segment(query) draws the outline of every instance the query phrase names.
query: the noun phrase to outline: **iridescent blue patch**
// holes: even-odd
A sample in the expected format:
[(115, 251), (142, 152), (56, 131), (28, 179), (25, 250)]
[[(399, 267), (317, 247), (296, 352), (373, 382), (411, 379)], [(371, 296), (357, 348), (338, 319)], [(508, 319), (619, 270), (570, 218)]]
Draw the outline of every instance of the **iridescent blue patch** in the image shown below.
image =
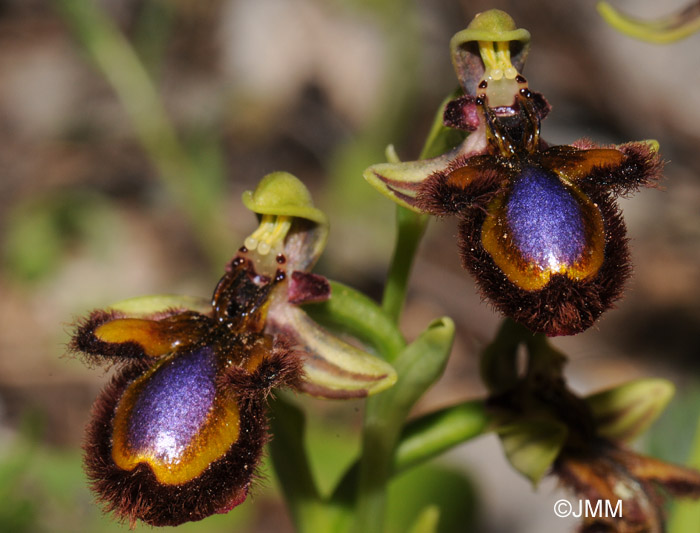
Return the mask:
[(129, 421), (128, 440), (133, 449), (143, 452), (148, 451), (164, 463), (178, 462), (186, 448), (201, 429), (213, 404), (215, 396), (216, 356), (210, 347), (202, 347), (187, 354), (183, 354), (163, 364), (146, 382), (136, 401)]
[(580, 207), (576, 199), (555, 174), (538, 168), (528, 167), (514, 181), (507, 203), (506, 214), (513, 241), (525, 258), (536, 263), (542, 269), (557, 270), (562, 266), (572, 266), (580, 257), (586, 245), (584, 226)]

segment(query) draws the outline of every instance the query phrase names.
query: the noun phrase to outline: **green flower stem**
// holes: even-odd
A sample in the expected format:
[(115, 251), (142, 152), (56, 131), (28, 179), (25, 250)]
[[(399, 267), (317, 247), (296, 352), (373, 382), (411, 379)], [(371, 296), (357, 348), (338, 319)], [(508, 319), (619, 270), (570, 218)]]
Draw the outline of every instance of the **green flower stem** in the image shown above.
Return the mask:
[[(397, 236), (396, 243), (389, 269), (382, 302), (382, 308), (394, 321), (398, 323), (404, 303), (406, 294), (408, 281), (415, 255), (428, 223), (429, 217), (398, 206), (396, 211), (397, 229)], [(439, 107), (419, 158), (424, 159), (435, 157), (448, 151), (464, 139), (464, 133), (444, 126), (443, 121), (444, 106), (458, 93), (454, 93), (445, 99)], [(389, 162), (399, 162), (393, 150), (387, 150)]]
[(279, 395), (270, 402), (270, 426), (273, 437), (269, 446), (270, 454), (277, 478), (281, 486), (296, 529), (300, 533), (316, 533), (320, 531), (330, 531), (328, 526), (332, 519), (322, 501), (311, 471), (303, 441), (305, 424), (303, 412)]
[(525, 340), (528, 350), (529, 356), (527, 374), (530, 379), (545, 377), (552, 382), (556, 380), (563, 379), (564, 367), (567, 359), (565, 355), (552, 346), (547, 336), (543, 334), (530, 334)]
[(428, 216), (415, 213), (401, 206), (397, 206), (396, 214), (397, 226), (397, 234), (396, 245), (389, 269), (382, 302), (382, 307), (385, 312), (394, 322), (398, 323), (404, 303), (406, 295), (408, 280), (418, 246), (427, 226)]
[[(412, 406), (418, 399), (440, 376), (449, 355), (455, 327), (449, 319), (443, 319), (432, 324), (417, 341), (405, 349), (397, 359), (395, 365), (399, 378), (393, 388), (367, 401), (363, 434), (362, 454), (358, 469), (355, 531), (366, 533), (380, 533), (383, 528), (383, 521), (386, 498), (386, 486), (393, 470), (393, 457), (403, 424)], [(382, 301), (382, 309), (394, 323), (398, 323), (405, 300), (408, 281), (416, 252), (427, 225), (428, 215), (418, 214), (402, 207), (397, 207), (397, 237)], [(462, 140), (464, 134), (444, 127), (442, 117), (448, 98), (441, 103), (419, 158), (430, 158), (446, 152)], [(347, 489), (346, 480), (352, 478), (353, 471), (339, 485), (338, 496), (344, 496)], [(397, 159), (393, 150), (387, 150), (388, 159)], [(439, 335), (440, 341), (428, 340)], [(382, 353), (386, 357), (392, 357), (387, 353)]]
[(217, 268), (227, 260), (232, 244), (230, 238), (223, 233), (225, 226), (220, 219), (221, 210), (214, 205), (220, 195), (221, 176), (210, 175), (201, 171), (178, 140), (176, 133), (170, 122), (158, 92), (139, 58), (130, 44), (114, 24), (92, 0), (56, 0), (55, 4), (91, 58), (115, 91), (131, 121), (138, 137), (169, 192), (189, 219), (206, 252)]
[(325, 302), (305, 306), (304, 310), (315, 320), (332, 328), (349, 334), (368, 344), (378, 353), (391, 363), (405, 346), (405, 341), (395, 324), (375, 302), (363, 294), (343, 284), (331, 280), (331, 298)]
[(448, 318), (443, 318), (434, 322), (410, 345), (396, 359), (395, 366), (399, 381), (390, 389), (367, 400), (358, 485), (355, 529), (359, 533), (382, 533), (383, 522), (386, 499), (386, 486), (393, 471), (393, 457), (403, 424), (411, 408), (420, 397), (442, 374), (451, 349), (454, 336), (454, 323)]
[(425, 415), (409, 422), (402, 431), (399, 443), (396, 449), (394, 461), (394, 475), (414, 467), (458, 445), (481, 435), (488, 431), (493, 421), (485, 406), (484, 400), (479, 399), (451, 406)]
[(520, 345), (532, 339), (534, 334), (523, 326), (506, 317), (502, 323), (500, 328), (492, 342), (483, 349), (480, 361), (481, 378), (492, 394), (497, 394), (511, 388), (518, 381), (517, 356), (517, 350)]
[[(683, 533), (694, 530), (700, 522), (700, 501), (683, 500), (674, 502), (669, 520), (668, 529), (669, 533)], [(695, 432), (695, 433), (687, 466), (700, 470), (700, 417)]]

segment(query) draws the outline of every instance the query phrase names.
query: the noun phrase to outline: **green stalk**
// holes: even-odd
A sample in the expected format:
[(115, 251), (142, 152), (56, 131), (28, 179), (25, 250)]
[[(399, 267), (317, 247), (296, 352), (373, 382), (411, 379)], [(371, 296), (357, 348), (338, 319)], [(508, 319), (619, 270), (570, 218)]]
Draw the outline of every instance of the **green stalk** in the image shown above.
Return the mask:
[(270, 454), (275, 471), (297, 532), (302, 533), (316, 533), (320, 531), (329, 531), (330, 516), (325, 513), (326, 509), (317, 488), (308, 459), (304, 443), (305, 420), (303, 412), (279, 395), (270, 402), (270, 427), (273, 437), (269, 446)]
[[(700, 522), (700, 501), (693, 501), (685, 500), (674, 502), (669, 520), (668, 529), (669, 533), (683, 533), (694, 530)], [(687, 466), (700, 470), (700, 419), (699, 417), (695, 433)]]
[(394, 322), (398, 323), (405, 300), (409, 276), (417, 249), (427, 226), (428, 217), (411, 211), (398, 205), (396, 210), (397, 232), (396, 245), (390, 265), (382, 301), (382, 307), (386, 313)]
[[(382, 533), (386, 501), (386, 488), (394, 467), (394, 454), (403, 424), (411, 408), (420, 397), (440, 376), (449, 355), (454, 332), (452, 322), (447, 319), (443, 319), (430, 326), (416, 342), (406, 348), (395, 362), (399, 381), (391, 389), (368, 400), (366, 406), (362, 450), (358, 471), (355, 531), (363, 533)], [(428, 216), (416, 213), (401, 207), (397, 207), (397, 239), (389, 269), (382, 302), (383, 311), (397, 324), (405, 301), (409, 277), (417, 249), (427, 226)], [(444, 127), (442, 119), (445, 104), (450, 100), (451, 96), (443, 101), (438, 110), (420, 157), (429, 158), (447, 152), (463, 138), (463, 134)], [(426, 339), (436, 334), (436, 328), (441, 328), (440, 341), (436, 340), (430, 348), (415, 348), (425, 343)], [(342, 482), (339, 489), (339, 496), (346, 490)]]
[[(396, 242), (388, 273), (382, 301), (382, 309), (398, 324), (405, 300), (410, 273), (417, 250), (429, 219), (428, 215), (417, 213), (397, 205), (396, 215), (397, 225), (397, 233)], [(463, 140), (464, 136), (463, 132), (447, 128), (443, 124), (444, 106), (457, 94), (454, 93), (442, 101), (439, 107), (419, 158), (424, 159), (435, 157), (446, 152)], [(388, 151), (390, 162), (396, 157), (394, 152)]]
[(434, 322), (411, 344), (404, 349), (394, 363), (398, 377), (397, 383), (390, 389), (367, 400), (361, 457), (359, 468), (355, 531), (365, 533), (382, 533), (383, 527), (387, 484), (393, 472), (394, 454), (404, 421), (415, 403), (422, 395), (442, 374), (450, 352), (454, 335), (454, 323), (448, 318), (443, 318)]

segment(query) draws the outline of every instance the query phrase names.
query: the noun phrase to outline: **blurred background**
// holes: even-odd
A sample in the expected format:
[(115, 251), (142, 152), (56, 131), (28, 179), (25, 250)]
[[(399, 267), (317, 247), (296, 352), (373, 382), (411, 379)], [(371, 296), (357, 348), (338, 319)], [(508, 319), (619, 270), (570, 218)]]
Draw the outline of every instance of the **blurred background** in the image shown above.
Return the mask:
[[(394, 206), (363, 182), (362, 169), (383, 159), (385, 145), (394, 143), (402, 160), (416, 158), (440, 100), (457, 86), (449, 56), (448, 39), (477, 13), (495, 7), (505, 10), (534, 37), (525, 72), (532, 89), (544, 93), (554, 109), (543, 125), (543, 137), (556, 145), (587, 136), (602, 144), (656, 138), (668, 163), (663, 190), (646, 190), (621, 201), (631, 238), (635, 273), (623, 302), (586, 333), (553, 341), (570, 357), (569, 381), (581, 394), (642, 376), (668, 377), (678, 385), (676, 399), (638, 449), (675, 462), (685, 462), (699, 413), (700, 259), (700, 34), (665, 47), (642, 43), (617, 34), (597, 16), (594, 1), (311, 0), (0, 0), (0, 532), (107, 532), (127, 529), (100, 515), (82, 473), (80, 445), (92, 402), (110, 374), (63, 355), (72, 321), (89, 310), (132, 296), (163, 293), (209, 296), (228, 258), (257, 223), (239, 197), (269, 171), (286, 170), (302, 178), (331, 219), (331, 240), (317, 271), (379, 298), (393, 242)], [(553, 517), (551, 503), (565, 495), (548, 479), (535, 491), (506, 464), (496, 438), (485, 437), (454, 450), (438, 462), (396, 483), (390, 531), (402, 532), (423, 504), (436, 497), (458, 503), (459, 512), (445, 515), (440, 531), (512, 532), (571, 531), (574, 523)], [(449, 314), (457, 323), (458, 338), (445, 376), (417, 407), (421, 412), (484, 394), (477, 372), (477, 352), (493, 335), (501, 319), (478, 296), (471, 278), (461, 270), (455, 244), (455, 221), (432, 221), (417, 260), (401, 325), (411, 339), (433, 318)], [(309, 444), (322, 486), (329, 488), (356, 451), (362, 402), (324, 402), (298, 398), (312, 415)], [(249, 501), (232, 513), (182, 527), (182, 531), (290, 532), (290, 523), (270, 472)], [(614, 6), (643, 18), (655, 18), (681, 8), (688, 0), (618, 0)]]

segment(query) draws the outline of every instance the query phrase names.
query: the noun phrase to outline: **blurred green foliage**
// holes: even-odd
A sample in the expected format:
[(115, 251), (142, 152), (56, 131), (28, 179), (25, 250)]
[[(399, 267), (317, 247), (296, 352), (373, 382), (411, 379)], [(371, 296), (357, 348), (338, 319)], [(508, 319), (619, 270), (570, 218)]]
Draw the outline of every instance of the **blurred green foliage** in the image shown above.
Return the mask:
[(9, 276), (23, 282), (32, 282), (39, 281), (54, 273), (72, 250), (86, 245), (94, 255), (100, 257), (108, 246), (108, 241), (105, 237), (116, 224), (115, 216), (108, 202), (100, 195), (83, 190), (67, 190), (61, 192), (35, 196), (14, 208), (6, 221), (6, 229), (3, 253)]

